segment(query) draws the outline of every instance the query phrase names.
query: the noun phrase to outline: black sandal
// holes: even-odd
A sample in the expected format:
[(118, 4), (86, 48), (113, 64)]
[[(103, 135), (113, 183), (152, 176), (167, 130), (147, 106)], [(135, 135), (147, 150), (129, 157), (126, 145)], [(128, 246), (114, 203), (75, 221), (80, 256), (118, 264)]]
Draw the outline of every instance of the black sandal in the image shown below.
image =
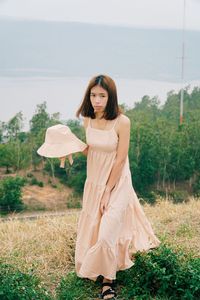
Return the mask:
[(117, 295), (114, 289), (114, 283), (112, 282), (104, 282), (101, 284), (102, 288), (105, 286), (109, 286), (111, 287), (100, 294), (101, 299), (105, 299), (103, 298), (107, 295), (113, 295), (115, 296), (107, 299), (112, 299), (114, 300)]

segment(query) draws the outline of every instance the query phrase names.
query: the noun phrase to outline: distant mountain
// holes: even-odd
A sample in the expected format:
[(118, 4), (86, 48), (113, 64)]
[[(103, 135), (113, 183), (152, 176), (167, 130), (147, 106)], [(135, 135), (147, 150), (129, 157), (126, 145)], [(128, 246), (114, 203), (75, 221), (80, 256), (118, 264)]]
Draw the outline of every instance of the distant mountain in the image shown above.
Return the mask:
[[(89, 76), (99, 73), (106, 73), (116, 77), (138, 79), (147, 79), (169, 81), (176, 81), (180, 79), (181, 63), (181, 58), (182, 34), (180, 30), (148, 29), (144, 29), (79, 23), (35, 21), (25, 21), (0, 19), (0, 76)], [(200, 31), (186, 31), (186, 47), (185, 76), (187, 80), (200, 80)]]

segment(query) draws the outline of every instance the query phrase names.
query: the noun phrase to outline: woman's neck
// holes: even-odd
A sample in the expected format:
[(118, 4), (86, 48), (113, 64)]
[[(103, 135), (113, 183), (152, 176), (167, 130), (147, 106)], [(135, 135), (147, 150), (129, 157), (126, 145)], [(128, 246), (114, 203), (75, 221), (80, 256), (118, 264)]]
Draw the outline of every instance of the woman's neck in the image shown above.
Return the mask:
[(101, 112), (96, 112), (95, 114), (95, 118), (100, 120), (101, 118), (102, 120), (103, 113)]

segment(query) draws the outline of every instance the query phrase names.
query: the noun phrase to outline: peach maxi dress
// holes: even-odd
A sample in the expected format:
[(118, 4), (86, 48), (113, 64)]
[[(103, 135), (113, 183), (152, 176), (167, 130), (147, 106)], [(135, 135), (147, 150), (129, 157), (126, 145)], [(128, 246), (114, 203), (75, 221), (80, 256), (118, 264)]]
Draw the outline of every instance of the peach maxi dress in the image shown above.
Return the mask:
[(131, 259), (131, 255), (139, 250), (141, 251), (156, 247), (161, 243), (155, 235), (133, 188), (132, 183), (128, 155), (121, 175), (111, 194), (107, 211), (102, 216), (100, 212), (100, 201), (104, 191), (106, 183), (116, 158), (118, 139), (115, 129), (115, 125), (118, 119), (116, 117), (113, 127), (109, 130), (96, 129), (91, 126), (90, 119), (86, 132), (86, 139), (89, 146), (87, 158), (87, 176), (84, 187), (82, 209), (79, 218), (77, 228), (77, 237), (75, 251), (75, 267), (77, 276), (87, 278), (96, 281), (97, 277), (101, 275), (109, 279), (116, 279), (116, 272), (119, 270), (124, 270), (129, 268), (135, 264)]

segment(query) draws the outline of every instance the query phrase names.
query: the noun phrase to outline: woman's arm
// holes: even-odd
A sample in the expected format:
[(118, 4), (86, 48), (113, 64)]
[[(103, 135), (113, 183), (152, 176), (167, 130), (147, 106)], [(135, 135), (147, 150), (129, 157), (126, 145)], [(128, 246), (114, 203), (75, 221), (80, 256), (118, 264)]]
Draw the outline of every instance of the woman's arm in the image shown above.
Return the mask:
[(130, 122), (129, 118), (124, 115), (123, 114), (120, 118), (118, 126), (119, 141), (118, 143), (117, 154), (116, 159), (113, 166), (107, 182), (106, 185), (106, 189), (105, 191), (109, 192), (112, 190), (119, 179), (121, 175), (128, 153), (130, 137)]
[(110, 197), (111, 190), (113, 189), (120, 177), (128, 154), (130, 135), (130, 122), (129, 118), (123, 115), (120, 118), (118, 126), (119, 127), (118, 131), (119, 139), (116, 159), (114, 163), (108, 179), (106, 185), (103, 195), (101, 199), (100, 208), (100, 212), (103, 214), (107, 209)]

